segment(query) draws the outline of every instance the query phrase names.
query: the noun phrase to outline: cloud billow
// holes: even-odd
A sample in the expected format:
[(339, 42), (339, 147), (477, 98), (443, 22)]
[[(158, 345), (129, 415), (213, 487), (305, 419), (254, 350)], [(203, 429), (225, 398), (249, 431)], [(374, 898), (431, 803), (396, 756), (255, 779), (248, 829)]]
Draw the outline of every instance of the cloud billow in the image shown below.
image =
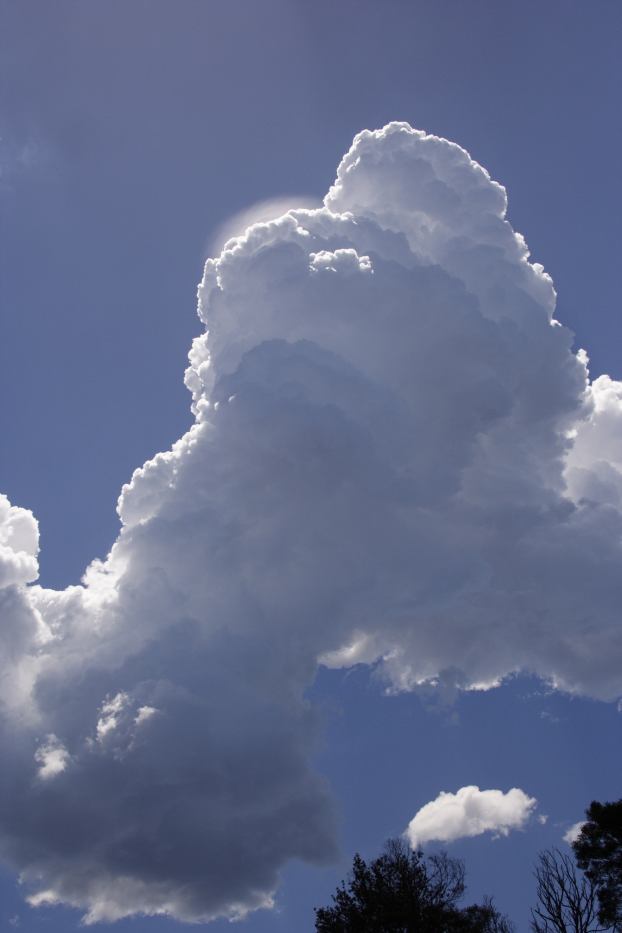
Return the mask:
[(572, 352), (572, 334), (555, 320), (553, 284), (505, 219), (506, 192), (460, 147), (400, 123), (357, 136), (321, 209), (292, 210), (273, 221), (254, 225), (207, 262), (199, 293), (199, 314), (207, 330), (193, 342), (186, 378), (197, 422), (174, 446), (137, 470), (119, 497), (120, 535), (105, 561), (90, 564), (81, 585), (57, 592), (36, 586), (37, 525), (31, 514), (0, 499), (0, 574), (5, 676), (0, 693), (5, 768), (0, 776), (0, 855), (22, 875), (35, 903), (67, 902), (83, 909), (88, 923), (141, 912), (194, 920), (236, 916), (272, 902), (280, 868), (292, 857), (320, 863), (334, 855), (335, 817), (329, 790), (310, 765), (318, 720), (304, 697), (320, 662), (334, 667), (374, 662), (394, 691), (437, 682), (463, 689), (490, 688), (516, 670), (532, 672), (560, 689), (610, 700), (622, 692), (622, 637), (619, 623), (622, 450), (613, 435), (622, 421), (622, 389), (606, 376), (589, 384), (586, 355)]

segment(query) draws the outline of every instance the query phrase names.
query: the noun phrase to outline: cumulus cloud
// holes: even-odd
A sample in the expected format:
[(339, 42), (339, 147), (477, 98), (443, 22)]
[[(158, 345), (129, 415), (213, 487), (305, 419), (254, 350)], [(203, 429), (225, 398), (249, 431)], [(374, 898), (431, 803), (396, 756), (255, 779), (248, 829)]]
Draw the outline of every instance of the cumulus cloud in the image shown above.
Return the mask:
[(291, 209), (302, 208), (314, 209), (322, 206), (319, 200), (306, 195), (299, 194), (297, 195), (281, 196), (265, 199), (248, 206), (231, 216), (221, 224), (212, 236), (209, 243), (207, 252), (211, 255), (220, 253), (229, 239), (238, 237), (255, 224), (274, 220)]
[(5, 495), (0, 494), (0, 590), (12, 584), (28, 583), (38, 579), (38, 523), (29, 510), (12, 506)]
[(513, 788), (505, 793), (497, 789), (481, 790), (476, 786), (464, 786), (455, 793), (441, 792), (437, 798), (423, 806), (415, 815), (407, 827), (406, 835), (411, 845), (415, 848), (431, 841), (451, 842), (461, 838), (477, 836), (486, 833), (492, 833), (496, 836), (507, 836), (510, 831), (523, 828), (535, 808), (537, 801), (518, 788)]
[(592, 502), (622, 510), (622, 383), (603, 374), (590, 385), (590, 399), (592, 406), (588, 417), (574, 429), (572, 447), (569, 453), (566, 471), (566, 477), (569, 493), (575, 501)]
[(63, 902), (81, 907), (88, 923), (141, 912), (194, 920), (236, 916), (271, 903), (281, 867), (292, 857), (320, 863), (334, 854), (335, 820), (329, 791), (310, 765), (318, 723), (305, 695), (319, 665), (374, 664), (392, 691), (438, 684), (443, 690), (489, 689), (513, 671), (526, 670), (565, 690), (610, 700), (622, 693), (620, 448), (613, 436), (622, 417), (621, 384), (603, 377), (590, 384), (585, 353), (574, 354), (571, 333), (555, 320), (553, 284), (506, 219), (506, 193), (460, 146), (397, 123), (356, 136), (322, 208), (290, 210), (273, 221), (255, 223), (206, 264), (197, 308), (206, 330), (193, 341), (186, 378), (197, 422), (173, 446), (136, 470), (118, 499), (121, 530), (109, 556), (88, 566), (82, 584), (58, 592), (36, 586), (37, 525), (31, 514), (0, 499), (0, 737), (6, 750), (0, 782), (0, 856), (21, 874), (35, 904)]

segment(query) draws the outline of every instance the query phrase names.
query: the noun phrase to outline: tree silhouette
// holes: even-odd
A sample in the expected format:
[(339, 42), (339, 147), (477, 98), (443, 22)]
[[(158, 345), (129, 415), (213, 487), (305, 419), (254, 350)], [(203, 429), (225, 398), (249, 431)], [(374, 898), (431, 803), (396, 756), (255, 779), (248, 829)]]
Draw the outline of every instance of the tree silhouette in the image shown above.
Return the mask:
[(535, 933), (599, 933), (607, 928), (598, 921), (598, 906), (595, 887), (589, 879), (577, 873), (572, 859), (566, 854), (555, 848), (540, 853), (534, 873), (537, 884), (537, 906), (532, 909), (531, 930)]
[(464, 867), (461, 861), (449, 858), (445, 853), (425, 858), (420, 851), (412, 851), (403, 840), (390, 840), (381, 855), (369, 864), (357, 854), (354, 858), (352, 872), (347, 882), (342, 882), (333, 896), (333, 906), (316, 909), (316, 932), (321, 933), (511, 933), (513, 928), (507, 919), (500, 915), (491, 901), (461, 909), (456, 906), (465, 891)]
[(596, 889), (599, 906), (598, 916), (601, 923), (608, 925), (615, 931), (622, 931), (622, 800), (603, 804), (593, 800), (586, 812), (587, 822), (583, 824), (580, 834), (573, 844), (573, 848), (577, 862)]

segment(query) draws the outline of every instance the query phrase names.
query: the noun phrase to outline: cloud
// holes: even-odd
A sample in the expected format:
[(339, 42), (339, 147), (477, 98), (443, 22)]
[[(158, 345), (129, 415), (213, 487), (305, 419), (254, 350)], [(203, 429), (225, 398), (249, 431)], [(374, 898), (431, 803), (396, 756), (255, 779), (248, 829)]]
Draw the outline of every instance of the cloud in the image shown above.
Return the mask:
[(68, 757), (67, 751), (55, 735), (50, 734), (42, 745), (36, 750), (34, 758), (39, 765), (38, 776), (41, 780), (47, 780), (56, 776), (64, 771), (67, 765)]
[(604, 377), (589, 383), (586, 354), (572, 352), (572, 335), (555, 320), (553, 284), (505, 218), (506, 193), (462, 148), (400, 123), (357, 135), (322, 208), (291, 210), (274, 221), (257, 223), (206, 263), (197, 309), (206, 331), (193, 341), (186, 378), (197, 422), (172, 447), (137, 469), (119, 496), (120, 533), (107, 559), (89, 564), (82, 585), (58, 592), (36, 586), (37, 525), (31, 514), (0, 499), (0, 741), (9, 749), (0, 776), (0, 856), (21, 875), (35, 904), (63, 902), (82, 908), (88, 923), (141, 912), (194, 920), (237, 916), (272, 902), (281, 867), (292, 857), (322, 863), (335, 852), (335, 814), (329, 790), (311, 765), (319, 719), (305, 697), (319, 665), (374, 664), (389, 689), (490, 689), (516, 670), (530, 671), (560, 689), (610, 700), (622, 693), (621, 574), (622, 515), (617, 495), (622, 456), (613, 435), (622, 417), (621, 385)]
[(411, 820), (405, 833), (411, 845), (415, 848), (431, 841), (451, 842), (461, 838), (491, 833), (497, 836), (507, 836), (511, 830), (522, 829), (533, 812), (537, 801), (518, 788), (513, 788), (505, 793), (498, 789), (481, 790), (476, 786), (464, 786), (455, 793), (441, 792), (437, 798), (423, 806)]
[(313, 209), (321, 207), (319, 200), (306, 195), (298, 195), (280, 196), (262, 200), (246, 207), (234, 214), (220, 225), (210, 239), (208, 249), (209, 255), (215, 255), (221, 252), (227, 242), (231, 239), (242, 236), (247, 229), (256, 224), (274, 220), (292, 209), (298, 209), (302, 208)]
[(566, 469), (566, 478), (569, 493), (574, 500), (614, 507), (618, 511), (622, 510), (622, 384), (603, 374), (590, 385), (590, 398), (592, 406), (589, 416), (576, 427)]
[(569, 845), (570, 845), (577, 840), (586, 821), (579, 821), (570, 826), (569, 828), (564, 834), (562, 838)]
[(5, 495), (0, 494), (0, 590), (12, 584), (28, 583), (38, 579), (38, 563), (37, 559), (39, 544), (38, 523), (29, 510), (12, 506)]

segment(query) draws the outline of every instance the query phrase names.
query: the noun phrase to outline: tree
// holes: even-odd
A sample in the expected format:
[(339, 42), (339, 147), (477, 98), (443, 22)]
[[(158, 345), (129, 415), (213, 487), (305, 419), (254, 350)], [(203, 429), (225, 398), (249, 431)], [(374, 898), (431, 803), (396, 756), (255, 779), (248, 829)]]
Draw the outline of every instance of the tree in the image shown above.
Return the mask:
[(600, 922), (611, 927), (615, 931), (622, 931), (622, 799), (616, 802), (602, 803), (593, 800), (586, 812), (587, 821), (583, 825), (580, 834), (573, 844), (574, 853), (578, 864), (596, 889), (599, 906), (598, 914)]
[(448, 927), (448, 930), (458, 930), (475, 933), (513, 933), (514, 928), (512, 923), (504, 916), (499, 913), (494, 906), (492, 899), (485, 897), (483, 905), (472, 905), (459, 912), (458, 926)]
[(531, 930), (535, 933), (598, 933), (605, 930), (598, 920), (598, 907), (595, 887), (589, 879), (578, 874), (571, 858), (556, 848), (540, 853), (534, 873), (536, 879), (538, 904), (532, 911)]
[(402, 840), (389, 840), (382, 855), (368, 864), (357, 854), (354, 858), (350, 878), (339, 886), (330, 907), (316, 909), (316, 933), (511, 933), (512, 925), (497, 912), (490, 900), (461, 910), (456, 905), (465, 892), (463, 863), (443, 853), (425, 858), (420, 851), (414, 851)]

